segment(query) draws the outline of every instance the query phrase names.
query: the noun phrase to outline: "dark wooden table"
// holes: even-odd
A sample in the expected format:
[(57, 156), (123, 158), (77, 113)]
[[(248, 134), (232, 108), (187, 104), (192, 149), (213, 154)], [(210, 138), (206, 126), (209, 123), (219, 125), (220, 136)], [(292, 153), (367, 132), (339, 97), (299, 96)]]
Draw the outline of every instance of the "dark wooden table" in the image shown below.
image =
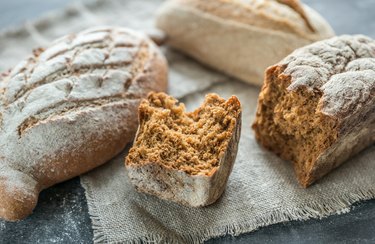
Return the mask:
[[(50, 188), (42, 192), (37, 206), (33, 215), (22, 221), (15, 223), (0, 221), (0, 243), (92, 243), (92, 232), (91, 223), (88, 213), (88, 209), (83, 189), (80, 184), (79, 177)], [(321, 220), (295, 221), (268, 226), (254, 232), (236, 237), (224, 237), (211, 240), (207, 243), (348, 243), (375, 243), (375, 199), (355, 204), (352, 208), (352, 211), (346, 214), (331, 216)], [(303, 0), (319, 12), (332, 24), (337, 34), (365, 34), (375, 38), (375, 0)], [(70, 0), (17, 0), (9, 1), (1, 0), (0, 5), (0, 29), (21, 24), (28, 19), (35, 18), (49, 10), (60, 8), (74, 1)]]

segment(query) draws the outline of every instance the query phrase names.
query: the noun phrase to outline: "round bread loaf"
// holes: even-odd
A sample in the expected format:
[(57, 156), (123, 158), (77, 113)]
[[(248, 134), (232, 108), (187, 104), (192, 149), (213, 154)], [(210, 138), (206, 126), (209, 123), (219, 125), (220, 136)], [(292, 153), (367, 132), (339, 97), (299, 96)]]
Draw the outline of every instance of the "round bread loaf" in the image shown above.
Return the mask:
[(0, 217), (12, 221), (22, 219), (31, 213), (37, 203), (39, 192), (43, 189), (86, 172), (106, 162), (120, 152), (134, 137), (137, 127), (137, 108), (141, 99), (151, 91), (165, 91), (167, 86), (167, 62), (153, 42), (143, 34), (124, 28), (99, 27), (63, 37), (54, 42), (46, 49), (35, 50), (33, 55), (20, 63), (12, 70), (1, 77), (0, 130)]

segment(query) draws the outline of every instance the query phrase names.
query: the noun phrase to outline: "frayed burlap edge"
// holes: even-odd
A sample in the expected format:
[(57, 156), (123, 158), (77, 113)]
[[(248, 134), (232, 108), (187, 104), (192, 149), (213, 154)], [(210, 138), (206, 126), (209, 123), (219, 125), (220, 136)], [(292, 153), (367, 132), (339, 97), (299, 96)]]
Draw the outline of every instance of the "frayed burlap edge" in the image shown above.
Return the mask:
[[(208, 228), (199, 232), (184, 234), (180, 236), (153, 234), (153, 233), (133, 239), (125, 239), (121, 242), (138, 244), (145, 243), (202, 243), (210, 239), (228, 235), (233, 236), (251, 232), (263, 227), (283, 222), (296, 220), (319, 219), (335, 214), (349, 213), (351, 205), (357, 202), (375, 198), (375, 190), (364, 191), (359, 189), (351, 193), (347, 193), (334, 198), (324, 200), (323, 202), (312, 201), (305, 205), (297, 208), (282, 208), (276, 209), (265, 214), (252, 219), (241, 220), (236, 223), (229, 223), (223, 226), (214, 228)], [(95, 203), (92, 190), (90, 188), (90, 183), (81, 177), (82, 185), (84, 187), (90, 216), (92, 220), (93, 236), (94, 243), (116, 243), (110, 241), (103, 227), (101, 218)]]
[(90, 183), (83, 177), (80, 177), (81, 186), (85, 189), (85, 194), (89, 212), (89, 215), (92, 222), (91, 224), (93, 232), (93, 239), (94, 243), (109, 243), (107, 239), (106, 233), (103, 230), (103, 224), (102, 224), (100, 216), (98, 214), (99, 212), (96, 206), (93, 195), (95, 195), (94, 194), (90, 187), (91, 187)]

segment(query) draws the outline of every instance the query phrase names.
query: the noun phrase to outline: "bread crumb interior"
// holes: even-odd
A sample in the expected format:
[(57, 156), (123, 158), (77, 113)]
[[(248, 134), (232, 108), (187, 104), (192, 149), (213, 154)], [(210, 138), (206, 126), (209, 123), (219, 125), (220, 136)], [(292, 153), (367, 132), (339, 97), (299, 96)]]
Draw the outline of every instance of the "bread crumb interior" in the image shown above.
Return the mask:
[(184, 104), (179, 102), (174, 98), (163, 93), (149, 93), (148, 100), (144, 100), (139, 107), (140, 127), (134, 144), (128, 155), (127, 163), (129, 162), (139, 164), (158, 163), (171, 168), (183, 171), (192, 175), (209, 175), (212, 170), (219, 166), (219, 160), (224, 154), (234, 131), (236, 125), (236, 121), (241, 110), (239, 101), (235, 96), (226, 101), (215, 94), (208, 94), (202, 106), (193, 112), (186, 112)]
[[(287, 89), (291, 82), (290, 77), (283, 75), (279, 75), (283, 72), (279, 68), (271, 75), (270, 80), (266, 81), (266, 86), (263, 88), (261, 96), (262, 102), (259, 106), (256, 120), (253, 126), (256, 133), (257, 138), (266, 148), (270, 149), (284, 159), (293, 161), (298, 175), (301, 180), (310, 178), (307, 174), (320, 154), (334, 143), (337, 138), (337, 133), (335, 129), (336, 121), (332, 118), (319, 112), (319, 101), (322, 95), (320, 91), (311, 91), (304, 88), (300, 88), (296, 90), (288, 91)], [(309, 182), (300, 182), (305, 186)]]

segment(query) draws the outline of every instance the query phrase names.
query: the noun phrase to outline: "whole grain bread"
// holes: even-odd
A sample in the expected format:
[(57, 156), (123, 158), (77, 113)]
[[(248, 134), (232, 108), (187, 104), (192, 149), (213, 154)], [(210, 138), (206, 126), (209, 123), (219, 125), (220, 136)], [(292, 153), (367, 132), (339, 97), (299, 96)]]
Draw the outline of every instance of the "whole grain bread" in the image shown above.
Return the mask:
[(241, 106), (239, 101), (234, 95), (226, 101), (215, 94), (208, 94), (203, 105), (193, 112), (186, 113), (184, 105), (173, 98), (163, 93), (150, 93), (148, 100), (144, 100), (139, 107), (139, 128), (133, 146), (126, 159), (126, 167), (130, 179), (138, 191), (145, 192), (159, 197), (163, 199), (174, 201), (184, 205), (196, 207), (208, 205), (214, 202), (220, 197), (224, 190), (236, 157), (241, 129)]
[(298, 179), (302, 186), (307, 187), (354, 155), (375, 142), (375, 41), (367, 37), (359, 35), (355, 36), (346, 35), (318, 42), (297, 50), (280, 62), (267, 70), (264, 84), (259, 99), (255, 122), (253, 126), (258, 140), (263, 146), (273, 151), (285, 159), (293, 161)]
[(189, 55), (207, 65), (249, 83), (261, 85), (263, 81), (264, 71), (267, 67), (278, 62), (295, 49), (319, 40), (332, 37), (334, 33), (328, 23), (316, 12), (307, 6), (302, 4), (297, 0), (191, 0), (168, 0), (160, 9), (157, 19), (157, 27), (167, 33), (169, 45)]
[(36, 205), (39, 192), (43, 189), (86, 172), (104, 163), (120, 152), (134, 137), (137, 127), (137, 108), (141, 99), (151, 91), (165, 91), (167, 86), (167, 64), (165, 58), (149, 38), (130, 29), (110, 27), (97, 27), (63, 37), (52, 43), (48, 48), (35, 50), (33, 55), (19, 64), (1, 77), (0, 132), (0, 217), (7, 220), (19, 220), (30, 214)]

